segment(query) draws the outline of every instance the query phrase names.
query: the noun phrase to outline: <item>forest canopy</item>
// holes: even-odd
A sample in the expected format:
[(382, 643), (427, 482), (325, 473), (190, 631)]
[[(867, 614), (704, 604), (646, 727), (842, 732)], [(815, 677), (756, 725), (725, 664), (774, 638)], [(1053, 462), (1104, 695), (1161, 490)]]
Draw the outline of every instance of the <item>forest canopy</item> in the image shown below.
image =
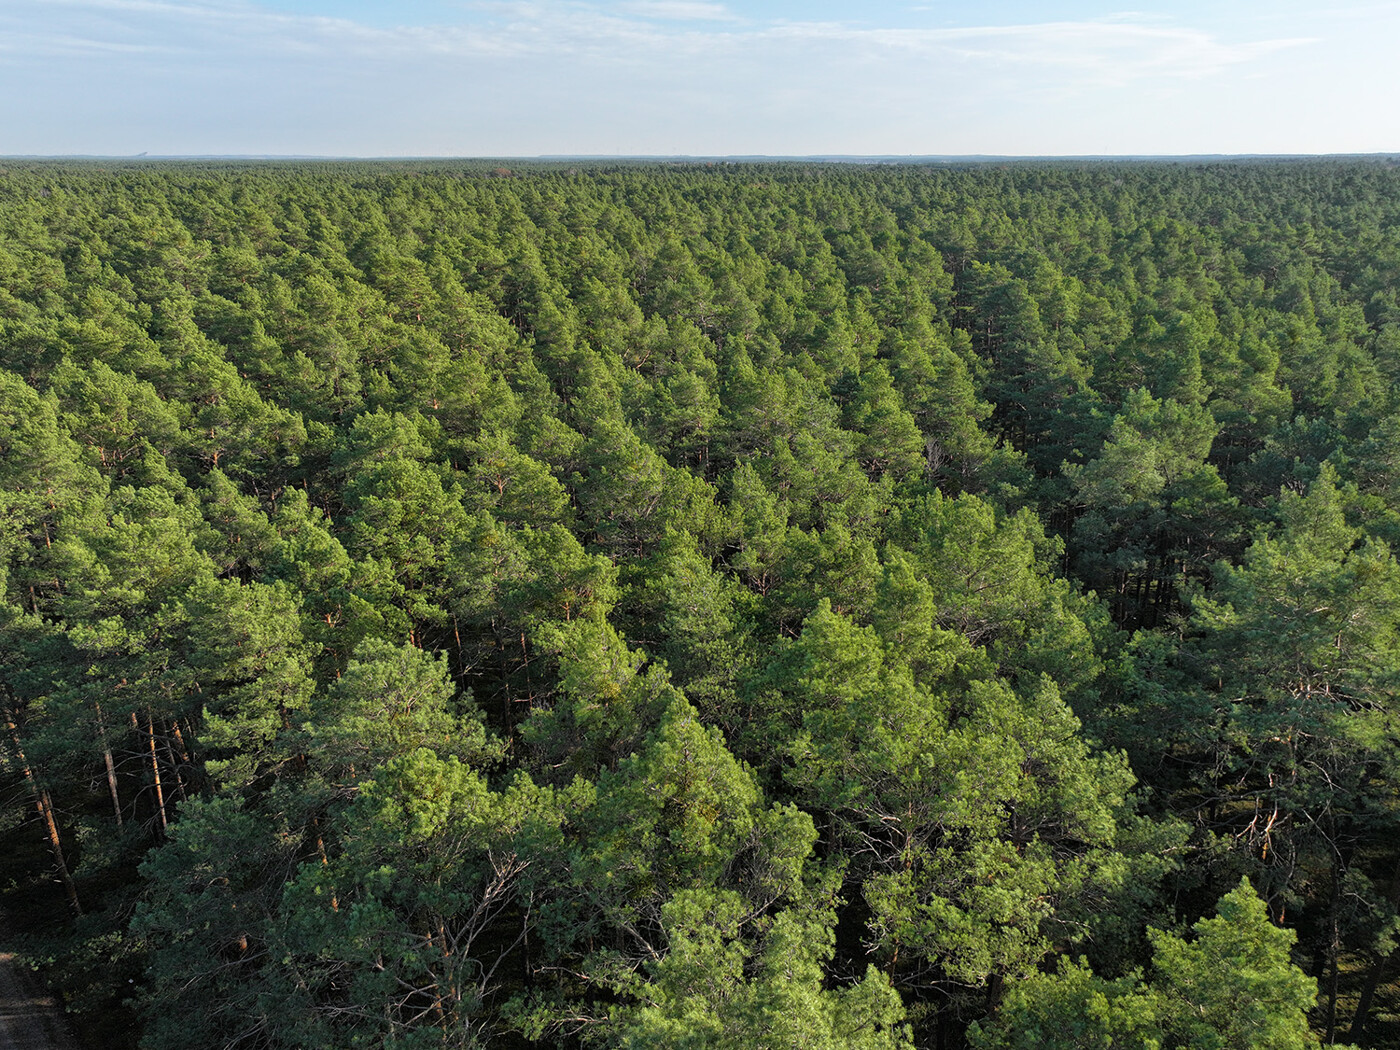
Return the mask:
[(1058, 163), (953, 166), (16, 163), (0, 166), (0, 695), (4, 711), (5, 906), (26, 950), (93, 1045), (165, 1048), (521, 1047), (908, 1048), (1400, 1046), (1400, 735), (1400, 563), (1400, 169), (1379, 160), (1192, 164)]

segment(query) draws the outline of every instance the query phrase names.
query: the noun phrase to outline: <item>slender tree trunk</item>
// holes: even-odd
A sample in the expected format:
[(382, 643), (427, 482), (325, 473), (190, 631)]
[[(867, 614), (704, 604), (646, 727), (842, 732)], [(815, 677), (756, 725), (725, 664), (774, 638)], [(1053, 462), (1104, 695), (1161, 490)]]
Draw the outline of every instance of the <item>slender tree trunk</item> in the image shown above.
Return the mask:
[(527, 988), (533, 988), (534, 984), (529, 934), (530, 930), (530, 919), (533, 902), (533, 890), (523, 911), (522, 922), (522, 934), (524, 965), (524, 982)]
[[(50, 846), (69, 905), (75, 917), (81, 917), (83, 912), (72, 877), (64, 856), (51, 798), (47, 789), (34, 790), (36, 806), (45, 823)], [(31, 790), (36, 789), (31, 776), (30, 780)], [(28, 773), (27, 764), (24, 772)]]
[[(156, 808), (163, 837), (168, 830), (168, 825), (164, 800), (164, 794), (160, 774), (152, 717), (148, 711), (146, 732), (148, 745), (148, 751), (153, 779), (153, 783), (156, 799)], [(140, 734), (141, 731), (137, 714), (134, 710), (131, 717), (134, 729)]]
[(509, 660), (505, 639), (493, 618), (491, 626), (501, 683), (502, 721), (502, 730), (508, 732), (511, 725), (512, 702), (511, 698)]
[(162, 739), (166, 756), (170, 764), (175, 777), (176, 794), (182, 803), (188, 799), (183, 778), (180, 771), (181, 764), (168, 735), (164, 735)]
[(29, 766), (21, 744), (16, 721), (11, 713), (6, 712), (6, 722), (22, 773), (38, 812), (44, 824), (50, 848), (72, 912), (75, 917), (81, 917), (83, 912), (71, 874), (65, 859), (49, 792), (38, 785)]
[[(445, 994), (441, 980), (434, 980), (434, 1011), (438, 1021), (438, 1025), (444, 1032), (443, 1040), (445, 1044), (449, 1021), (448, 1011), (443, 1001), (454, 1002), (456, 989), (449, 978)], [(444, 924), (439, 917), (437, 929), (439, 952), (444, 960), (450, 959), (450, 952)], [(448, 963), (444, 965), (445, 973), (451, 975), (452, 966)], [(431, 932), (428, 938), (430, 944), (434, 943)]]
[[(323, 866), (329, 866), (329, 860), (319, 825), (319, 818), (313, 818), (312, 824), (315, 832), (315, 843), (318, 856)], [(333, 911), (339, 911), (338, 893), (332, 884), (330, 898), (330, 903)]]
[(1341, 948), (1340, 913), (1343, 874), (1349, 860), (1337, 846), (1338, 830), (1333, 820), (1329, 818), (1326, 823), (1326, 831), (1334, 852), (1331, 874), (1331, 882), (1328, 919), (1328, 976), (1326, 1022), (1326, 1044), (1331, 1045), (1336, 1042), (1337, 1008), (1339, 985), (1339, 957)]
[(1335, 1042), (1339, 977), (1339, 934), (1335, 905), (1330, 918), (1330, 942), (1328, 948), (1328, 983), (1326, 1021), (1326, 1042), (1329, 1046)]
[[(170, 724), (176, 754), (179, 756), (181, 766), (187, 771), (186, 778), (189, 792), (197, 794), (201, 788), (202, 779), (200, 769), (194, 765), (191, 749), (186, 741), (186, 735), (180, 725), (180, 719), (174, 717)], [(190, 739), (194, 738), (194, 726), (188, 725)]]
[(1375, 995), (1387, 965), (1396, 952), (1392, 951), (1383, 955), (1377, 955), (1366, 977), (1351, 1024), (1347, 1037), (1349, 1043), (1357, 1043), (1364, 1034)]
[(180, 728), (178, 719), (174, 719), (171, 724), (172, 732), (175, 740), (178, 745), (179, 753), (182, 762), (187, 765), (192, 765), (192, 759), (190, 750), (186, 744), (184, 736)]
[(161, 776), (152, 714), (147, 710), (147, 730), (150, 759), (162, 835), (168, 831), (168, 822), (165, 805), (165, 799)]
[[(1347, 1037), (1348, 1042), (1357, 1042), (1364, 1034), (1375, 995), (1387, 966), (1400, 949), (1396, 948), (1385, 954), (1377, 955), (1363, 986)], [(1390, 898), (1392, 905), (1400, 908), (1400, 863), (1398, 863), (1392, 879)]]
[(99, 736), (102, 747), (107, 780), (110, 796), (114, 809), (115, 820), (118, 827), (122, 827), (124, 822), (120, 802), (118, 784), (111, 750), (105, 728), (105, 721), (100, 704), (95, 704), (95, 709)]

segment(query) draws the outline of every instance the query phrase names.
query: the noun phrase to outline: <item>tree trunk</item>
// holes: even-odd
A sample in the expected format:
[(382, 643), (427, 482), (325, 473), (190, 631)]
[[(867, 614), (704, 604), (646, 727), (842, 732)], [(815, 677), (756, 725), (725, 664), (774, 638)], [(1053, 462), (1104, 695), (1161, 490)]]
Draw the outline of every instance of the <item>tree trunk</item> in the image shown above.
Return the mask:
[(118, 785), (111, 750), (105, 729), (105, 722), (100, 704), (95, 704), (99, 737), (101, 742), (110, 797), (113, 805), (116, 823), (118, 827), (123, 826), (123, 816), (120, 803)]
[[(164, 801), (164, 796), (160, 774), (152, 717), (148, 711), (146, 732), (150, 762), (156, 799), (156, 807), (160, 826), (163, 838), (168, 829), (168, 825)], [(141, 731), (137, 714), (134, 710), (131, 715), (133, 727), (139, 735)]]
[(1360, 995), (1347, 1037), (1348, 1043), (1357, 1043), (1364, 1034), (1370, 1010), (1377, 990), (1387, 965), (1395, 953), (1393, 952), (1377, 956), (1373, 965), (1368, 973)]
[(10, 712), (6, 712), (6, 723), (24, 779), (45, 827), (49, 845), (72, 912), (75, 917), (81, 917), (83, 912), (72, 877), (65, 859), (49, 792), (38, 785), (29, 766), (21, 744), (16, 721)]
[(162, 741), (164, 746), (166, 757), (174, 774), (175, 780), (176, 795), (181, 802), (187, 801), (188, 798), (183, 777), (181, 773), (181, 765), (174, 748), (170, 741), (169, 736), (165, 736)]
[[(1364, 1033), (1375, 995), (1387, 966), (1400, 948), (1396, 948), (1383, 955), (1378, 955), (1365, 980), (1347, 1037), (1348, 1042), (1357, 1042)], [(1390, 898), (1392, 905), (1400, 908), (1400, 862), (1392, 878)]]
[[(83, 912), (72, 877), (63, 854), (60, 836), (54, 815), (51, 797), (46, 789), (35, 790), (36, 786), (30, 777), (30, 786), (35, 795), (36, 806), (45, 823), (50, 846), (70, 908), (75, 917), (81, 917)], [(24, 771), (28, 774), (27, 765)]]
[(192, 765), (192, 757), (179, 725), (179, 719), (174, 719), (171, 724), (172, 732), (175, 740), (178, 745), (179, 753), (182, 762), (186, 765)]
[(156, 740), (152, 715), (148, 709), (147, 718), (147, 730), (150, 758), (160, 824), (163, 836), (168, 830), (168, 821), (165, 806), (164, 790), (162, 784)]

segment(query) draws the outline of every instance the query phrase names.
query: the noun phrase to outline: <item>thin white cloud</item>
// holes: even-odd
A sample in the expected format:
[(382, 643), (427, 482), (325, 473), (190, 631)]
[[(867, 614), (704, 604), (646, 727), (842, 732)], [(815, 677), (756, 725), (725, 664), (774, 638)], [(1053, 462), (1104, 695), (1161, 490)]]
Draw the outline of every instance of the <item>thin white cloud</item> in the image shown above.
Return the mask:
[(71, 8), (132, 13), (154, 13), (180, 16), (217, 14), (230, 9), (215, 5), (169, 2), (158, 0), (38, 0), (30, 6), (41, 8)]
[(619, 10), (645, 18), (673, 21), (736, 21), (737, 17), (722, 4), (695, 0), (632, 0), (619, 6)]
[(1109, 12), (1094, 19), (1095, 22), (1119, 22), (1157, 24), (1169, 23), (1173, 20), (1171, 16), (1162, 12), (1149, 12), (1134, 10), (1122, 10), (1124, 11)]
[(1013, 68), (1026, 73), (1028, 66), (1076, 73), (1092, 81), (1124, 82), (1146, 76), (1200, 78), (1286, 49), (1317, 42), (1315, 38), (1285, 38), (1229, 44), (1204, 31), (1121, 20), (939, 29), (857, 29), (838, 23), (795, 23), (768, 30), (774, 36), (833, 43), (882, 52), (948, 56), (994, 68)]
[[(390, 61), (412, 56), (511, 57), (539, 49), (528, 26), (504, 25), (495, 30), (479, 31), (469, 26), (425, 26), (373, 27), (345, 18), (277, 13), (248, 3), (180, 3), (157, 0), (32, 0), (13, 4), (10, 12), (0, 11), (0, 39), (25, 36), (29, 55), (59, 54), (71, 51), (70, 41), (78, 34), (94, 48), (102, 42), (97, 34), (104, 33), (113, 46), (198, 56), (222, 64), (255, 58), (267, 61), (287, 56)], [(12, 9), (30, 7), (32, 15)]]
[[(271, 0), (0, 0), (0, 97), (41, 97), (41, 106), (0, 108), (0, 146), (39, 152), (96, 150), (102, 135), (135, 151), (505, 154), (576, 152), (718, 153), (731, 152), (1152, 152), (1262, 151), (1264, 142), (1340, 141), (1341, 112), (1356, 126), (1353, 149), (1387, 147), (1400, 125), (1385, 108), (1384, 62), (1359, 60), (1379, 53), (1394, 22), (1355, 22), (1345, 33), (1320, 15), (1300, 22), (1198, 22), (1126, 10), (1091, 21), (1051, 20), (1024, 25), (927, 28), (833, 21), (758, 21), (744, 5), (707, 0), (462, 0), (452, 25), (383, 25), (273, 10)], [(1375, 100), (1367, 119), (1353, 100)], [(852, 4), (852, 19), (877, 16)], [(414, 5), (402, 5), (393, 17), (410, 18)]]
[(851, 48), (851, 57), (925, 55), (984, 66), (1065, 71), (1096, 82), (1124, 82), (1145, 76), (1200, 77), (1311, 41), (1302, 37), (1230, 43), (1201, 30), (1177, 27), (1131, 12), (1096, 21), (939, 29), (862, 27), (840, 22), (742, 23), (725, 5), (707, 0), (631, 0), (612, 6), (554, 1), (476, 4), (477, 21), (448, 26), (369, 26), (344, 18), (283, 14), (244, 2), (175, 2), (171, 0), (32, 0), (12, 6), (45, 13), (28, 18), (0, 17), (0, 33), (13, 18), (10, 39), (22, 34), (39, 53), (62, 54), (84, 49), (141, 50), (168, 48), (214, 56), (297, 54), (383, 62), (405, 58), (510, 58), (589, 55), (633, 65), (652, 63), (662, 71), (674, 57), (709, 55), (721, 59), (771, 48), (797, 49), (822, 44)]
[(66, 34), (7, 34), (4, 39), (0, 39), (0, 51), (30, 56), (41, 55), (49, 57), (107, 55), (154, 55), (163, 51), (160, 47), (150, 44), (128, 43), (111, 39), (95, 38)]

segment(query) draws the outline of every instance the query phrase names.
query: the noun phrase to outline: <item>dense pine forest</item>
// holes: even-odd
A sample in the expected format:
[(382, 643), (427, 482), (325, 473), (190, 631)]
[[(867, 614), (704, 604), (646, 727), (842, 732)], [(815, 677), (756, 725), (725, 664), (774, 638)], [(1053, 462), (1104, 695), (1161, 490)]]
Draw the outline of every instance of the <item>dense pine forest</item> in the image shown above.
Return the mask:
[(1400, 563), (1400, 169), (1382, 161), (924, 166), (33, 163), (0, 166), (0, 702), (4, 713), (1, 887), (9, 931), (92, 1046), (258, 1050), (353, 1047), (1068, 1048), (1400, 1046)]

